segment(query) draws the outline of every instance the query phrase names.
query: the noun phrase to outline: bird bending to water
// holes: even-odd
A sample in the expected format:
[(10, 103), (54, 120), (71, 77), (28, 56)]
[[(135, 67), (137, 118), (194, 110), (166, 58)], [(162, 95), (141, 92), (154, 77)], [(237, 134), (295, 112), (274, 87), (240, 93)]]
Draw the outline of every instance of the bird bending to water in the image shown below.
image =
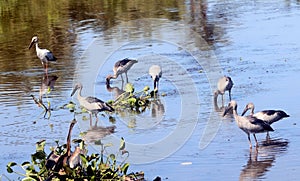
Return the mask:
[(47, 73), (48, 62), (51, 61), (56, 61), (57, 59), (53, 54), (52, 52), (46, 49), (43, 49), (39, 48), (38, 43), (38, 37), (36, 36), (34, 36), (31, 41), (31, 42), (29, 46), (29, 50), (35, 43), (36, 49), (36, 53), (38, 58), (40, 59), (43, 66), (43, 67), (46, 71)]
[(237, 113), (237, 105), (236, 101), (233, 100), (229, 102), (228, 106), (225, 110), (223, 116), (224, 116), (231, 110), (233, 110), (233, 115), (236, 122), (239, 128), (241, 129), (247, 134), (250, 148), (252, 148), (252, 146), (250, 138), (250, 134), (253, 134), (254, 138), (256, 142), (256, 147), (258, 147), (258, 143), (255, 135), (256, 133), (260, 133), (270, 131), (274, 131), (270, 125), (259, 119), (255, 117), (251, 116), (239, 116)]
[(218, 80), (217, 87), (216, 93), (217, 91), (217, 93), (222, 95), (222, 105), (224, 102), (224, 97), (225, 91), (228, 91), (229, 93), (229, 99), (231, 102), (231, 90), (234, 84), (233, 83), (232, 79), (228, 76), (224, 76), (222, 77)]
[(79, 91), (77, 95), (77, 98), (81, 106), (85, 108), (89, 112), (90, 116), (90, 124), (92, 127), (92, 114), (94, 114), (96, 118), (96, 123), (98, 122), (98, 118), (97, 116), (98, 112), (105, 111), (113, 112), (114, 110), (110, 105), (103, 101), (97, 98), (93, 97), (83, 97), (81, 96), (81, 92), (83, 87), (81, 83), (77, 83), (74, 88), (71, 94), (72, 97), (79, 88)]
[(127, 58), (116, 62), (113, 68), (114, 75), (108, 75), (106, 78), (106, 84), (110, 84), (110, 79), (116, 79), (120, 74), (121, 76), (122, 80), (122, 84), (124, 82), (122, 74), (125, 73), (126, 77), (126, 81), (128, 82), (128, 79), (127, 72), (134, 64), (138, 62), (137, 60), (129, 59)]
[[(289, 115), (283, 111), (281, 110), (265, 110), (258, 112), (257, 111), (254, 115), (254, 108), (255, 108), (253, 103), (251, 102), (249, 103), (248, 103), (243, 111), (242, 116), (249, 110), (250, 110), (250, 115), (257, 118), (258, 119), (262, 120), (268, 124), (270, 125), (284, 118), (289, 117)], [(269, 138), (269, 134), (267, 131), (267, 138)]]
[(154, 90), (158, 90), (159, 79), (162, 77), (162, 70), (160, 66), (158, 65), (152, 65), (149, 69), (149, 73), (154, 82)]

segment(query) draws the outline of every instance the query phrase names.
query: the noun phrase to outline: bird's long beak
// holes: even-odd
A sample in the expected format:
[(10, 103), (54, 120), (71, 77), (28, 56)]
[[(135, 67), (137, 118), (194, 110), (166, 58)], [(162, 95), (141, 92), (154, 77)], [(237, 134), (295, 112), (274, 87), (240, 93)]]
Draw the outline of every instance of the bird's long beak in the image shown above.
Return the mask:
[(29, 49), (34, 45), (34, 41), (32, 41), (29, 46), (28, 49)]
[(158, 89), (159, 77), (157, 75), (154, 80), (154, 90), (157, 90)]
[(232, 106), (227, 106), (229, 107), (226, 107), (224, 112), (222, 116), (224, 117), (228, 112), (232, 110)]
[(243, 115), (249, 110), (246, 106), (241, 115), (241, 116), (245, 116)]
[(75, 87), (72, 92), (71, 95), (71, 97), (74, 95), (78, 88), (76, 87)]

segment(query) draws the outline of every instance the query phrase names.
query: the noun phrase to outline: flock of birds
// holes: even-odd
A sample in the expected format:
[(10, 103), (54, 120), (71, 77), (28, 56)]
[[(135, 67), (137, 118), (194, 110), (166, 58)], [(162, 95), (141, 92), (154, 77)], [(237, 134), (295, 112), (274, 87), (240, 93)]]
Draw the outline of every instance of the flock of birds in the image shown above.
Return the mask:
[[(254, 103), (248, 103), (245, 108), (241, 116), (238, 115), (237, 110), (237, 102), (231, 99), (231, 90), (234, 84), (231, 78), (227, 76), (222, 76), (219, 80), (217, 84), (217, 90), (213, 93), (216, 98), (220, 95), (222, 95), (222, 105), (224, 102), (224, 95), (227, 90), (229, 93), (229, 99), (230, 101), (223, 114), (223, 116), (230, 113), (233, 114), (235, 120), (239, 128), (247, 134), (250, 148), (252, 148), (252, 142), (251, 144), (250, 134), (253, 134), (256, 143), (256, 147), (260, 146), (259, 145), (255, 134), (260, 133), (267, 132), (267, 138), (269, 138), (269, 132), (274, 131), (270, 124), (290, 116), (281, 110), (265, 110), (258, 112), (254, 113)], [(71, 96), (73, 96), (78, 89), (77, 98), (81, 106), (85, 108), (89, 112), (90, 116), (90, 122), (92, 122), (92, 114), (94, 114), (97, 122), (98, 120), (97, 114), (102, 111), (106, 111), (113, 112), (114, 110), (110, 105), (103, 101), (95, 97), (82, 97), (81, 92), (83, 87), (81, 83), (77, 83), (72, 91)], [(116, 62), (113, 68), (114, 74), (106, 76), (106, 85), (109, 87), (111, 79), (117, 79), (120, 75), (123, 83), (124, 80), (122, 74), (125, 74), (127, 83), (128, 81), (127, 71), (138, 61), (127, 58)], [(50, 50), (44, 49), (39, 48), (38, 43), (38, 37), (34, 36), (31, 41), (29, 48), (30, 49), (35, 43), (37, 56), (40, 60), (46, 72), (47, 72), (48, 62), (55, 61), (57, 60)], [(152, 65), (149, 69), (149, 73), (154, 83), (154, 91), (157, 91), (160, 78), (162, 77), (162, 68), (158, 65)], [(244, 114), (249, 110), (251, 111), (249, 115), (244, 117)]]
[[(252, 133), (256, 143), (256, 147), (260, 146), (259, 145), (255, 134), (260, 133), (267, 132), (267, 139), (269, 139), (269, 132), (274, 130), (271, 126), (271, 124), (289, 116), (288, 114), (281, 110), (265, 110), (258, 112), (254, 113), (254, 104), (251, 102), (247, 104), (241, 116), (238, 115), (237, 110), (237, 103), (235, 100), (231, 100), (231, 90), (233, 86), (233, 82), (231, 78), (227, 76), (223, 76), (225, 77), (220, 78), (217, 85), (218, 89), (214, 92), (215, 97), (217, 97), (220, 93), (222, 96), (222, 104), (224, 100), (223, 94), (224, 95), (227, 90), (229, 93), (229, 99), (230, 101), (228, 105), (225, 109), (223, 115), (224, 116), (229, 113), (233, 114), (233, 116), (239, 128), (244, 131), (247, 135), (249, 143), (250, 148), (252, 148), (252, 142), (251, 144), (250, 133), (251, 135)], [(251, 111), (249, 115), (244, 117), (245, 113), (249, 110)]]
[[(83, 97), (81, 93), (83, 86), (81, 83), (76, 83), (71, 95), (72, 96), (78, 91), (77, 98), (81, 106), (85, 108), (89, 112), (90, 116), (90, 125), (92, 122), (92, 115), (94, 114), (96, 118), (96, 124), (98, 121), (97, 113), (104, 111), (113, 112), (114, 110), (109, 104), (95, 97), (87, 96), (89, 97)], [(126, 77), (126, 82), (128, 82), (128, 78), (127, 73), (130, 68), (136, 63), (138, 62), (137, 60), (125, 58), (116, 62), (113, 67), (113, 75), (108, 75), (106, 78), (106, 84), (109, 88), (111, 79), (117, 79), (120, 75), (122, 79), (122, 83), (124, 82), (123, 75), (124, 73)], [(47, 74), (48, 61), (49, 62), (58, 60), (57, 59), (50, 50), (44, 49), (39, 48), (38, 43), (38, 37), (34, 35), (29, 46), (29, 50), (35, 43), (37, 56), (40, 60)], [(149, 73), (154, 83), (154, 91), (158, 91), (158, 84), (160, 79), (162, 75), (162, 68), (158, 65), (152, 65), (149, 69)]]

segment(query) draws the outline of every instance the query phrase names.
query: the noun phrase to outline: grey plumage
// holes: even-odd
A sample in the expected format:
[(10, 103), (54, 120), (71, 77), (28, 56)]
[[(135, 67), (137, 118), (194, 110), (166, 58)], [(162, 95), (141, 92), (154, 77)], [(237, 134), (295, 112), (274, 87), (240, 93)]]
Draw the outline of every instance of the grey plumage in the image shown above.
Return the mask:
[(233, 110), (233, 115), (236, 122), (239, 128), (245, 132), (247, 134), (250, 148), (252, 148), (252, 146), (250, 138), (250, 134), (253, 134), (254, 138), (256, 142), (256, 146), (258, 147), (258, 143), (255, 135), (256, 133), (260, 133), (270, 131), (274, 131), (270, 125), (264, 122), (264, 121), (250, 115), (251, 116), (239, 116), (237, 113), (237, 105), (236, 101), (232, 100), (228, 105), (228, 106), (225, 110), (223, 116), (224, 116), (231, 110)]
[(242, 117), (249, 109), (250, 111), (250, 115), (251, 115), (266, 122), (266, 123), (271, 124), (289, 116), (288, 114), (281, 110), (265, 110), (258, 112), (254, 113), (254, 109), (255, 107), (253, 103), (248, 103), (245, 108), (242, 114)]
[(224, 103), (224, 97), (223, 97), (226, 91), (230, 92), (229, 93), (229, 99), (231, 102), (231, 90), (234, 84), (231, 78), (232, 77), (226, 76), (221, 77), (219, 80), (218, 80), (216, 93), (222, 95), (222, 100)]
[[(249, 103), (248, 103), (243, 111), (242, 116), (249, 110), (250, 110), (250, 115), (257, 118), (258, 119), (262, 120), (266, 123), (270, 125), (284, 118), (289, 117), (289, 115), (283, 111), (281, 110), (265, 110), (258, 112), (254, 113), (254, 109), (255, 107), (253, 103), (251, 102)], [(268, 131), (267, 133), (267, 137), (269, 137)]]
[(126, 77), (126, 81), (128, 82), (128, 79), (127, 72), (134, 64), (138, 62), (139, 61), (131, 59), (125, 58), (127, 59), (120, 60), (116, 62), (113, 68), (114, 75), (108, 75), (106, 78), (106, 83), (107, 85), (110, 84), (110, 80), (112, 79), (116, 79), (119, 75), (121, 75), (122, 81), (122, 82), (124, 81), (123, 78), (122, 74), (125, 73)]
[(95, 97), (83, 97), (81, 96), (81, 92), (83, 87), (81, 83), (77, 83), (74, 88), (71, 94), (72, 97), (79, 88), (79, 91), (77, 95), (77, 98), (81, 106), (85, 108), (89, 112), (90, 116), (90, 124), (92, 123), (92, 119), (91, 118), (92, 114), (94, 114), (96, 118), (96, 121), (98, 121), (98, 117), (97, 116), (98, 112), (106, 111), (113, 112), (114, 110), (110, 105), (103, 101)]

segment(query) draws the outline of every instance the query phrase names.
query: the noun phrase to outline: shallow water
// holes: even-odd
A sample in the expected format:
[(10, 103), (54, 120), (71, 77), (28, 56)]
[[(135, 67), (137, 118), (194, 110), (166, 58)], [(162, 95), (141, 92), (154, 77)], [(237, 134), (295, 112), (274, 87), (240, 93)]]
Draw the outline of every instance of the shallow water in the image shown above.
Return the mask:
[[(149, 85), (152, 89), (152, 83), (147, 69), (153, 64), (160, 64), (163, 70), (163, 76), (159, 84), (160, 92), (165, 94), (150, 109), (138, 116), (125, 112), (113, 115), (116, 119), (115, 123), (109, 122), (107, 116), (103, 117), (99, 115), (100, 120), (99, 126), (116, 126), (116, 133), (103, 138), (103, 142), (113, 142), (115, 146), (108, 151), (114, 152), (119, 147), (119, 138), (124, 137), (126, 141), (126, 148), (129, 152), (130, 171), (144, 171), (147, 179), (151, 180), (157, 176), (170, 180), (224, 180), (280, 180), (284, 177), (288, 180), (297, 180), (299, 176), (299, 126), (296, 120), (299, 116), (299, 85), (296, 80), (300, 71), (299, 56), (300, 39), (298, 35), (300, 12), (299, 1), (258, 2), (244, 3), (237, 1), (226, 2), (210, 1), (203, 3), (191, 1), (170, 1), (147, 3), (133, 1), (113, 4), (105, 1), (97, 3), (93, 2), (44, 3), (40, 2), (33, 3), (29, 2), (22, 4), (16, 2), (9, 4), (1, 4), (0, 64), (0, 111), (0, 141), (3, 152), (0, 158), (0, 173), (4, 174), (2, 178), (16, 178), (12, 175), (6, 173), (6, 165), (8, 161), (22, 162), (29, 159), (29, 154), (34, 152), (35, 142), (43, 139), (47, 139), (47, 146), (53, 146), (56, 139), (64, 142), (69, 124), (73, 117), (67, 109), (60, 109), (63, 105), (74, 99), (70, 95), (74, 82), (80, 81), (84, 84), (83, 95), (94, 95), (104, 100), (114, 99), (116, 92), (107, 92), (105, 85), (105, 76), (112, 73), (112, 67), (115, 61), (124, 58), (134, 58), (139, 61), (128, 73), (129, 80), (138, 91)], [(238, 103), (239, 114), (246, 103), (252, 101), (256, 106), (256, 110), (269, 109), (282, 109), (292, 116), (271, 126), (276, 130), (271, 133), (271, 144), (264, 145), (265, 134), (257, 134), (261, 147), (249, 150), (246, 134), (239, 130), (232, 117), (221, 118), (221, 112), (216, 112), (211, 93), (216, 87), (216, 80), (223, 74), (231, 76), (234, 82), (232, 93), (233, 97)], [(39, 97), (42, 83), (45, 78), (41, 65), (33, 50), (26, 50), (34, 31), (40, 36), (40, 46), (51, 49), (58, 58), (57, 62), (50, 65), (48, 76), (58, 76), (54, 88), (50, 93), (43, 94), (44, 103), (50, 102), (52, 109), (50, 119), (43, 119), (43, 109), (36, 106), (30, 96)], [(104, 131), (100, 128), (90, 128), (88, 122), (81, 119), (88, 114), (75, 115), (78, 121), (72, 136), (76, 139), (80, 132), (88, 131), (93, 138)], [(120, 78), (112, 81), (111, 86), (121, 89), (122, 82)], [(100, 151), (98, 147), (91, 143), (88, 149), (92, 152)], [(37, 10), (41, 7), (52, 12), (51, 16)], [(19, 13), (31, 9), (33, 14)], [(35, 17), (35, 13), (39, 14), (40, 18)], [(217, 107), (221, 107), (221, 99)], [(29, 22), (34, 22), (31, 27)]]

